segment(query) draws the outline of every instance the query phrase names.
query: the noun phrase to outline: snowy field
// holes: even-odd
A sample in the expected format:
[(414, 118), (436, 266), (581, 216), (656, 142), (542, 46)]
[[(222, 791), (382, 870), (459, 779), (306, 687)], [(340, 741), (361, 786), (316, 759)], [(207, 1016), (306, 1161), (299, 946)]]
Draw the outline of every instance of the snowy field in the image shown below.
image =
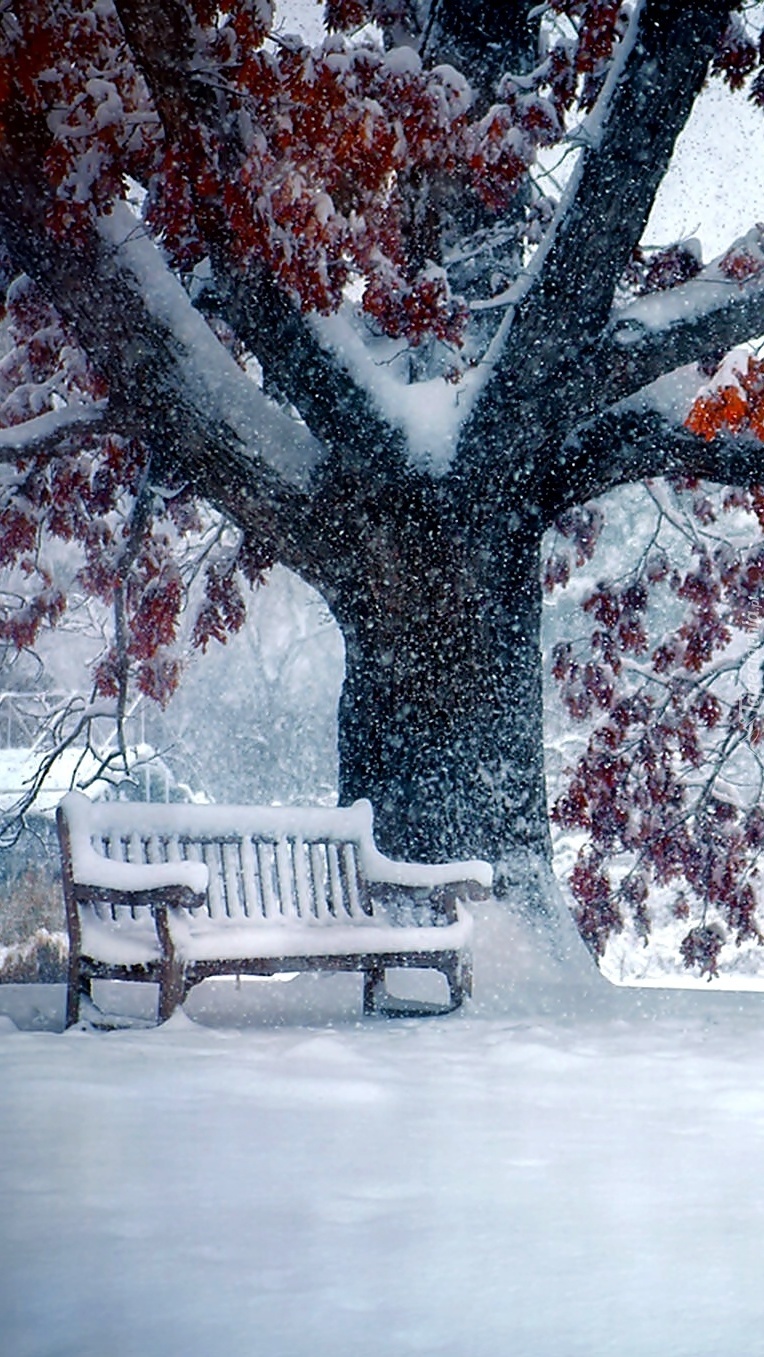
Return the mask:
[(208, 984), (162, 1030), (60, 1033), (64, 988), (0, 986), (0, 1352), (10, 1357), (471, 1357), (707, 1357), (764, 1350), (764, 1295), (761, 1246), (764, 1224), (764, 993), (616, 989), (600, 978), (570, 935), (556, 950), (493, 904), (477, 914), (476, 997), (461, 1014), (430, 1020), (360, 1020), (360, 978), (303, 977), (287, 984)]

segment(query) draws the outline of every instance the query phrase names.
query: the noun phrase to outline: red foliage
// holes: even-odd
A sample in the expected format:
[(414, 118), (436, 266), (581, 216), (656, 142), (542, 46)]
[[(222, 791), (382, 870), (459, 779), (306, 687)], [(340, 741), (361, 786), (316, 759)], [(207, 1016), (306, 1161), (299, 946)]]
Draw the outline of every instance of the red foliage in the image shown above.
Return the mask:
[(391, 336), (405, 336), (412, 345), (416, 346), (429, 335), (433, 334), (442, 341), (459, 344), (469, 314), (464, 306), (454, 303), (450, 297), (447, 282), (443, 274), (434, 274), (428, 277), (423, 276), (411, 287), (386, 286), (382, 278), (372, 281), (364, 292), (363, 309), (378, 322), (383, 332)]
[(666, 290), (685, 282), (696, 276), (701, 268), (701, 261), (697, 251), (685, 244), (680, 243), (654, 253), (644, 260), (644, 267), (640, 290), (644, 293)]
[(696, 927), (690, 930), (681, 944), (681, 955), (686, 967), (690, 969), (697, 966), (701, 974), (707, 974), (710, 981), (718, 974), (718, 959), (726, 937), (718, 925)]
[(759, 54), (756, 45), (748, 35), (739, 15), (732, 13), (728, 27), (723, 37), (713, 61), (713, 70), (722, 75), (732, 90), (741, 88), (750, 74), (756, 69), (759, 61)]
[(552, 86), (563, 108), (570, 108), (580, 84), (580, 104), (586, 111), (591, 109), (601, 91), (616, 42), (622, 36), (629, 11), (619, 0), (552, 0), (552, 8), (558, 12), (566, 14), (574, 21), (575, 40), (559, 43), (552, 49), (556, 75)]
[(760, 254), (756, 254), (744, 247), (737, 247), (728, 252), (720, 261), (719, 266), (723, 274), (728, 278), (741, 283), (752, 277), (761, 273), (764, 268), (764, 259)]
[(137, 659), (150, 660), (160, 648), (171, 645), (175, 641), (183, 594), (180, 578), (174, 570), (169, 570), (151, 580), (141, 593), (131, 619), (129, 653)]
[(18, 651), (33, 647), (43, 626), (54, 627), (65, 612), (66, 600), (62, 592), (54, 588), (48, 582), (48, 586), (43, 588), (28, 601), (15, 606), (6, 605), (0, 608), (0, 640), (8, 642)]
[(570, 509), (559, 518), (555, 525), (557, 532), (562, 540), (546, 560), (543, 578), (544, 587), (549, 593), (557, 586), (566, 585), (574, 568), (579, 568), (591, 559), (596, 547), (604, 521), (601, 511), (594, 505), (583, 505)]
[(595, 854), (581, 856), (573, 870), (571, 884), (578, 902), (577, 923), (582, 936), (595, 955), (602, 955), (608, 937), (623, 928), (623, 921), (611, 890), (609, 880)]
[(209, 642), (213, 639), (224, 645), (229, 637), (240, 629), (246, 618), (246, 608), (236, 577), (236, 566), (234, 562), (222, 568), (214, 565), (207, 570), (205, 578), (205, 599), (197, 614), (192, 637), (194, 646), (206, 651)]
[[(556, 645), (550, 669), (569, 717), (588, 726), (584, 751), (569, 772), (551, 813), (559, 828), (582, 839), (571, 881), (581, 930), (598, 956), (627, 919), (643, 939), (651, 933), (654, 897), (689, 925), (681, 951), (685, 964), (713, 977), (725, 941), (759, 940), (757, 860), (764, 845), (764, 813), (742, 793), (734, 800), (720, 790), (728, 776), (739, 782), (744, 759), (754, 788), (764, 727), (758, 691), (739, 695), (740, 643), (747, 631), (758, 637), (764, 620), (764, 545), (755, 530), (763, 509), (761, 489), (740, 490), (712, 501), (711, 493), (693, 479), (673, 484), (674, 511), (698, 537), (692, 568), (676, 569), (658, 537), (627, 583), (600, 582), (583, 600), (583, 612), (593, 624), (585, 640)], [(704, 540), (701, 529), (724, 513), (748, 515), (749, 545), (733, 547), (717, 529)], [(759, 399), (762, 383), (761, 367), (753, 361), (741, 380), (741, 398)], [(555, 546), (548, 578), (560, 574)], [(661, 636), (647, 654), (644, 641)]]
[(326, 0), (324, 8), (327, 29), (331, 32), (339, 31), (350, 32), (360, 27), (371, 18), (371, 6), (363, 0)]
[(163, 653), (158, 651), (140, 665), (137, 672), (137, 688), (144, 695), (158, 703), (161, 707), (165, 707), (177, 688), (182, 672), (181, 662), (177, 655)]
[(264, 47), (272, 22), (271, 6), (259, 0), (194, 1), (196, 69), (224, 71), (231, 129), (239, 118), (242, 134), (224, 136), (200, 117), (158, 118), (109, 0), (94, 9), (90, 0), (57, 0), (49, 6), (21, 6), (0, 63), (0, 119), (43, 118), (51, 139), (44, 166), (54, 195), (50, 224), (71, 239), (134, 180), (147, 187), (146, 218), (177, 266), (190, 270), (223, 236), (244, 264), (263, 263), (305, 309), (336, 310), (351, 275), (368, 287), (366, 310), (389, 333), (417, 343), (429, 333), (450, 344), (461, 343), (467, 314), (442, 277), (436, 284), (427, 273), (435, 259), (415, 262), (407, 235), (406, 195), (413, 179), (428, 188), (450, 181), (453, 191), (476, 195), (490, 211), (503, 211), (534, 163), (537, 148), (557, 142), (564, 135), (563, 114), (579, 99), (584, 109), (592, 107), (629, 8), (613, 0), (558, 4), (575, 22), (577, 39), (556, 42), (528, 83), (504, 82), (500, 103), (475, 118), (468, 83), (444, 65), (425, 70), (411, 47), (386, 52), (371, 44), (350, 43), (341, 34), (374, 19), (389, 26), (407, 18), (404, 0), (330, 0), (325, 9), (330, 38), (313, 48), (292, 40)]
[(107, 698), (115, 698), (119, 695), (122, 681), (122, 668), (116, 648), (111, 646), (106, 654), (101, 657), (94, 667), (93, 675), (95, 691), (100, 695)]
[(727, 384), (697, 398), (686, 420), (686, 426), (693, 432), (708, 441), (725, 432), (749, 432), (764, 442), (764, 362), (750, 356), (745, 371), (736, 373), (736, 384)]

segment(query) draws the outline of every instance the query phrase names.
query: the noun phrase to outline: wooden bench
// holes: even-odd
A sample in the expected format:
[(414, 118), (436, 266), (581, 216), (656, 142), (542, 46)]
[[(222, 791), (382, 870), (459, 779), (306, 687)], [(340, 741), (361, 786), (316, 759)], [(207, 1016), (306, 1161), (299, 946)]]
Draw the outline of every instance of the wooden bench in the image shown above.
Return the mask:
[[(165, 1021), (199, 981), (221, 975), (271, 976), (277, 973), (313, 970), (362, 972), (364, 1013), (448, 1012), (471, 992), (471, 918), (461, 902), (487, 894), (493, 876), (489, 865), (475, 861), (430, 866), (395, 862), (382, 855), (373, 844), (371, 804), (361, 800), (349, 808), (233, 807), (108, 802), (95, 804), (74, 791), (65, 797), (57, 811), (69, 945), (66, 1025), (78, 1022), (82, 997), (92, 1000), (92, 980), (151, 981), (159, 985), (158, 1022)], [(450, 997), (447, 1005), (395, 1003), (385, 992), (386, 968), (434, 968), (446, 977)]]

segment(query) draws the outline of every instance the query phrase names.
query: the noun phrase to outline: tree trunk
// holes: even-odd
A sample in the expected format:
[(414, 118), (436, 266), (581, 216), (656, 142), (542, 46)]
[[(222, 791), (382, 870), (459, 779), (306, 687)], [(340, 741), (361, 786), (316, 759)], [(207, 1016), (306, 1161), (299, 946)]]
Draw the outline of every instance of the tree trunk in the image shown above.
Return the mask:
[(381, 599), (354, 595), (351, 621), (341, 620), (346, 646), (346, 675), (339, 708), (340, 793), (342, 803), (367, 796), (374, 806), (377, 843), (390, 856), (433, 861), (467, 857), (482, 857), (497, 865), (499, 879), (514, 875), (518, 854), (535, 853), (548, 861), (551, 855), (543, 766), (543, 722), (540, 641), (541, 594), (539, 572), (539, 531), (528, 523), (496, 551), (476, 548), (465, 568), (463, 543), (455, 539), (452, 553), (440, 551), (440, 565), (430, 557), (417, 578), (410, 571), (398, 589), (388, 590)]

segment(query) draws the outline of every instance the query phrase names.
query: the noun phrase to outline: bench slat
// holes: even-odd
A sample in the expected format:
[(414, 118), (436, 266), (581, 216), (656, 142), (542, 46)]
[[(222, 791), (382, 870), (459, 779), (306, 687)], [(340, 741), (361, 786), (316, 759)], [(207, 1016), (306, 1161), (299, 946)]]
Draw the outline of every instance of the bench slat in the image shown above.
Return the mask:
[(309, 855), (310, 873), (316, 918), (320, 921), (324, 922), (331, 917), (327, 898), (326, 887), (327, 874), (325, 845), (318, 842), (312, 842), (309, 847)]
[(214, 920), (223, 920), (227, 914), (223, 889), (224, 879), (221, 870), (222, 866), (220, 856), (221, 844), (207, 840), (203, 843), (202, 854), (202, 859), (209, 871), (208, 899), (210, 917)]
[(356, 846), (351, 841), (342, 846), (342, 857), (350, 916), (359, 921), (363, 921), (369, 918), (372, 913), (371, 904), (362, 882), (360, 873)]
[[(180, 860), (202, 863), (204, 860), (201, 844), (178, 836), (176, 842)], [(203, 915), (209, 915), (209, 895), (204, 905), (194, 912), (194, 916)]]
[(181, 852), (179, 841), (177, 835), (164, 835), (157, 840), (162, 844), (163, 852), (163, 860), (169, 863), (184, 861), (184, 856)]
[(293, 852), (296, 894), (300, 916), (302, 920), (316, 921), (316, 906), (311, 881), (309, 849), (302, 835), (297, 835), (294, 841)]
[(262, 895), (259, 889), (259, 878), (254, 847), (251, 835), (245, 835), (241, 842), (241, 855), (243, 902), (243, 907), (246, 917), (251, 918), (261, 917), (263, 913)]
[(330, 904), (330, 910), (335, 918), (340, 919), (345, 915), (342, 885), (340, 870), (338, 849), (336, 843), (331, 842), (327, 843), (327, 859), (329, 880)]
[(286, 838), (281, 838), (276, 844), (274, 850), (278, 896), (280, 901), (282, 917), (292, 920), (298, 919), (299, 915), (294, 893), (291, 842)]
[(278, 897), (274, 887), (273, 866), (273, 845), (264, 841), (259, 841), (256, 846), (257, 857), (259, 869), (260, 883), (263, 895), (264, 917), (268, 920), (277, 920), (280, 916), (280, 911)]
[(242, 913), (241, 872), (239, 850), (238, 844), (230, 843), (224, 843), (221, 848), (225, 902), (227, 917), (232, 918), (241, 917)]
[[(123, 862), (127, 860), (127, 842), (123, 835), (114, 833), (105, 839), (106, 849), (106, 855), (117, 861)], [(109, 918), (113, 921), (117, 920), (116, 905), (102, 906), (102, 910), (97, 910), (100, 918)]]

